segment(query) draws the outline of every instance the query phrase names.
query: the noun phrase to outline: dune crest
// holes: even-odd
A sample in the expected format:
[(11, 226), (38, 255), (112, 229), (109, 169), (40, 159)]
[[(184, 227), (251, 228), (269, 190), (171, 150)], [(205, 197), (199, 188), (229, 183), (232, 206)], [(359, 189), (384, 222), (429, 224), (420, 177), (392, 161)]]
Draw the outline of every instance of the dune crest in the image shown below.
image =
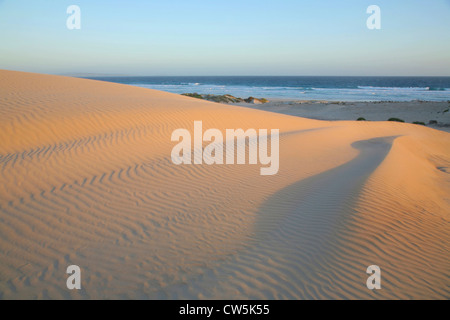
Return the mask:
[[(0, 299), (175, 298), (263, 298), (288, 299), (341, 298), (448, 299), (450, 283), (449, 239), (450, 231), (450, 134), (415, 125), (386, 122), (319, 121), (219, 104), (147, 89), (90, 80), (1, 70), (0, 78)], [(174, 165), (171, 160), (171, 133), (178, 128), (191, 128), (195, 120), (201, 120), (206, 128), (229, 129), (280, 129), (280, 161), (278, 174), (271, 176), (260, 176), (260, 165)], [(383, 271), (382, 290), (371, 291), (366, 288), (366, 267), (372, 264), (378, 264)], [(66, 267), (72, 264), (80, 266), (82, 273), (82, 291), (71, 291), (66, 288)]]

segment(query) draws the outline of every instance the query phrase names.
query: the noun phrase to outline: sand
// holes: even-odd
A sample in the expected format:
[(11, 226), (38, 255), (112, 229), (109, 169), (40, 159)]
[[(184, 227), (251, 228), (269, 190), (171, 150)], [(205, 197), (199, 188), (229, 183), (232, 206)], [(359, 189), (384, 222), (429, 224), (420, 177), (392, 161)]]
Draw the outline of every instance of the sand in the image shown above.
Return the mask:
[[(450, 299), (449, 221), (450, 217), (450, 133), (416, 125), (386, 122), (321, 121), (214, 103), (148, 89), (83, 79), (0, 70), (0, 299), (270, 299)], [(203, 128), (255, 128), (280, 129), (280, 170), (275, 176), (261, 176), (259, 165), (174, 165), (171, 160), (171, 133), (178, 128), (192, 128), (195, 120), (203, 120)], [(382, 269), (382, 290), (368, 290), (366, 268), (374, 263)], [(81, 290), (68, 290), (66, 268), (73, 263), (81, 268)]]
[(243, 103), (239, 105), (255, 109), (321, 120), (356, 120), (361, 117), (369, 121), (385, 121), (391, 118), (397, 118), (409, 123), (417, 122), (421, 122), (430, 127), (448, 132), (450, 132), (450, 96), (448, 101), (411, 101), (407, 102), (393, 101), (360, 102), (354, 101), (341, 101), (337, 102), (325, 101), (303, 101), (275, 99), (266, 104), (258, 105)]

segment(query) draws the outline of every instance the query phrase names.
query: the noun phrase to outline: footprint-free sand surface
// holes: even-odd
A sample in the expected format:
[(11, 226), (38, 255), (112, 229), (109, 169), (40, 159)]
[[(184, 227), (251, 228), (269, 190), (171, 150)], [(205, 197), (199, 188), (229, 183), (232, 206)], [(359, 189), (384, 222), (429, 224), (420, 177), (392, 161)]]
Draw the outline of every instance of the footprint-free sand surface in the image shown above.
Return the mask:
[[(319, 121), (240, 107), (219, 104), (148, 89), (83, 79), (0, 70), (0, 299), (11, 299), (378, 299), (450, 299), (450, 133), (412, 124), (388, 122)], [(171, 162), (172, 132), (180, 127), (192, 130), (195, 120), (202, 120), (204, 129), (280, 129), (280, 166), (277, 175), (260, 176), (261, 165), (176, 165)], [(366, 268), (377, 264), (381, 269), (381, 289), (371, 291), (366, 286)], [(68, 290), (66, 268), (73, 263), (81, 268), (81, 290)]]

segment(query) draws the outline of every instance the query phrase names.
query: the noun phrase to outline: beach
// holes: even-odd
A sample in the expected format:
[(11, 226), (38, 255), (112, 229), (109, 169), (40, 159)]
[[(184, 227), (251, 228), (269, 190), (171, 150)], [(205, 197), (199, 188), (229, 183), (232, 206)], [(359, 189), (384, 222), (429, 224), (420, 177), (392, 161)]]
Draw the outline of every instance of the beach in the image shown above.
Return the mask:
[(420, 122), (430, 127), (445, 131), (450, 133), (450, 101), (368, 101), (364, 102), (356, 101), (321, 101), (278, 99), (272, 99), (269, 103), (261, 104), (255, 104), (241, 103), (239, 105), (266, 111), (320, 120), (355, 120), (362, 118), (368, 121), (386, 121), (393, 117), (409, 123)]
[[(59, 76), (0, 70), (0, 299), (448, 299), (450, 295), (450, 135), (445, 125), (449, 123), (448, 102), (398, 102), (394, 112), (390, 103), (305, 103), (278, 101), (249, 107), (221, 104), (165, 92), (113, 83)], [(227, 129), (279, 129), (279, 171), (272, 176), (260, 175), (260, 165), (175, 165), (171, 159), (172, 133), (179, 128), (193, 129), (195, 121), (202, 121), (204, 130), (212, 127), (224, 133)], [(368, 290), (366, 269), (372, 265), (380, 266), (382, 274), (381, 290)], [(81, 290), (68, 290), (66, 269), (71, 264), (81, 268)], [(437, 120), (439, 129), (408, 123), (383, 121), (397, 116), (407, 122)], [(354, 121), (363, 116), (367, 121)]]

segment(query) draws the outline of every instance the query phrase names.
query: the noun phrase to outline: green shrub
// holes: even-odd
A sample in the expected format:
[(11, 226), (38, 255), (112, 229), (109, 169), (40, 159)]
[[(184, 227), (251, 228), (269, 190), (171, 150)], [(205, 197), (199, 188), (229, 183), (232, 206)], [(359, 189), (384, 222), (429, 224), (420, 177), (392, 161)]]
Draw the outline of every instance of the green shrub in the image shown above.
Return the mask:
[(414, 121), (413, 124), (426, 126), (427, 125), (423, 122), (419, 121)]
[(388, 121), (402, 122), (402, 123), (406, 122), (404, 120), (397, 118), (393, 117), (395, 118), (389, 118)]
[(363, 117), (360, 117), (356, 120), (359, 121), (365, 121), (367, 120)]
[(238, 98), (228, 94), (224, 95), (215, 95), (209, 94), (204, 97), (204, 99), (215, 102), (222, 103), (235, 103), (242, 102), (242, 98)]
[[(244, 99), (228, 94), (223, 95), (205, 94), (202, 95), (197, 93), (183, 93), (182, 95), (195, 98), (221, 103), (236, 103), (247, 102), (249, 103), (253, 101), (253, 99), (257, 99), (258, 98), (250, 97), (248, 98), (244, 100)], [(263, 98), (259, 99), (257, 100), (259, 100), (263, 103), (265, 103), (269, 102), (267, 99)]]

